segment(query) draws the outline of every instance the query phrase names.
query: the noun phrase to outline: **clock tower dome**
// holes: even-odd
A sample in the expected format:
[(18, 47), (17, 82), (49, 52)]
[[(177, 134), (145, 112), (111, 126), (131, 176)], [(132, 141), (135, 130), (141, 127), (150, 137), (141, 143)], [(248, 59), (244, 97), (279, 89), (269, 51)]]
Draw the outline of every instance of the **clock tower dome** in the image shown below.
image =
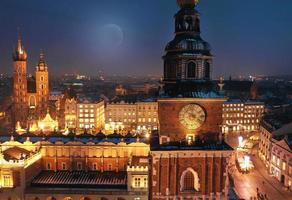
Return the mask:
[(191, 91), (212, 90), (212, 85), (210, 82), (212, 74), (212, 57), (210, 45), (201, 38), (200, 21), (200, 13), (195, 8), (198, 3), (198, 0), (177, 0), (178, 5), (180, 6), (180, 10), (175, 14), (175, 36), (173, 40), (168, 43), (165, 49), (165, 55), (163, 56), (164, 64), (164, 89), (166, 94), (173, 96), (179, 95), (188, 96)]

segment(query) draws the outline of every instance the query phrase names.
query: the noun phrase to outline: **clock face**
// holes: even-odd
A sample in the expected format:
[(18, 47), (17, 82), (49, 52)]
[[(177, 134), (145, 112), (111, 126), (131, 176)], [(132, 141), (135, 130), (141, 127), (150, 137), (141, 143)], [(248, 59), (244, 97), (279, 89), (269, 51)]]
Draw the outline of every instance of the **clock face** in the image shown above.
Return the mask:
[(198, 128), (202, 126), (205, 121), (206, 117), (206, 115), (204, 109), (200, 106), (196, 104), (190, 104), (184, 107), (183, 107), (179, 114), (179, 119), (181, 124), (186, 128), (190, 130), (193, 130)]

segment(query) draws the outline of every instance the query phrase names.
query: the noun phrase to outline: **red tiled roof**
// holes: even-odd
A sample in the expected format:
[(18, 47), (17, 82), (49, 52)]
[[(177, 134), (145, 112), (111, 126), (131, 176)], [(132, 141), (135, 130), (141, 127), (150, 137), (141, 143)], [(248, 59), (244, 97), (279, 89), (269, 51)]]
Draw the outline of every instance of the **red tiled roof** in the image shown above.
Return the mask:
[(145, 167), (148, 166), (149, 162), (149, 158), (146, 156), (132, 156), (131, 163), (130, 165), (133, 166), (141, 166)]
[(81, 188), (91, 188), (93, 187), (97, 189), (100, 188), (113, 188), (126, 189), (127, 185), (127, 179), (126, 172), (105, 172), (91, 171), (87, 172), (83, 171), (56, 171), (58, 172), (50, 171), (42, 171), (39, 175), (34, 178), (31, 183), (32, 186), (40, 186), (47, 187), (45, 186), (54, 187), (66, 187), (66, 188), (70, 187)]

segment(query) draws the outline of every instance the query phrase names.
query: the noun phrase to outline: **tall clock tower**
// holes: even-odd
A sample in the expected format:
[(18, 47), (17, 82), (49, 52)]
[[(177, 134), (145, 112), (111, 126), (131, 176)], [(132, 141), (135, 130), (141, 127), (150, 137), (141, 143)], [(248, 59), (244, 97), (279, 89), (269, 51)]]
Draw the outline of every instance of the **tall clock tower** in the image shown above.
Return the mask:
[(178, 0), (178, 4), (180, 9), (175, 16), (175, 36), (173, 40), (168, 43), (165, 49), (166, 53), (163, 57), (164, 63), (164, 86), (165, 92), (169, 95), (176, 95), (180, 94), (185, 96), (195, 90), (208, 90), (212, 89), (212, 85), (210, 81), (212, 76), (212, 67), (213, 59), (210, 46), (207, 42), (202, 39), (200, 27), (200, 13), (195, 8), (199, 0), (192, 0), (188, 1), (182, 0)]
[(226, 98), (216, 91), (211, 81), (212, 63), (212, 57), (209, 44), (202, 39), (200, 35), (200, 17), (199, 13), (195, 8), (199, 0), (177, 0), (180, 9), (175, 16), (175, 38), (167, 45), (164, 57), (164, 93), (158, 101), (159, 129), (157, 134), (152, 133), (151, 144), (151, 156), (149, 190), (150, 199), (227, 199), (228, 187), (228, 180), (227, 171), (228, 161), (233, 152), (232, 148), (225, 143), (221, 133), (222, 115), (222, 108)]

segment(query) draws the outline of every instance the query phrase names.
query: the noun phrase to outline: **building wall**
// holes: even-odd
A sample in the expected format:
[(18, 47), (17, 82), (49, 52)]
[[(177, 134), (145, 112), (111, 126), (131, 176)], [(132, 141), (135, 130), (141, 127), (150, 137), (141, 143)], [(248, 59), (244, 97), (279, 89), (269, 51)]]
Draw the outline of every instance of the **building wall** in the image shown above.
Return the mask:
[(65, 102), (65, 109), (64, 113), (65, 117), (65, 127), (71, 129), (75, 129), (77, 125), (77, 103), (75, 99), (66, 99)]
[(36, 88), (37, 104), (40, 116), (44, 116), (46, 114), (48, 99), (49, 101), (49, 74), (47, 70), (42, 71), (38, 70), (37, 69), (35, 73), (36, 75)]
[(156, 102), (137, 102), (137, 129), (140, 130), (149, 130), (149, 131), (158, 129), (158, 103)]
[[(191, 150), (189, 151), (185, 151), (151, 152), (152, 156), (152, 165), (150, 171), (151, 182), (152, 184), (150, 190), (150, 199), (166, 199), (164, 198), (176, 199), (192, 197), (219, 197), (216, 199), (222, 199), (223, 191), (227, 185), (226, 184), (226, 177), (227, 179), (226, 169), (229, 157), (232, 152), (208, 151), (210, 152)], [(184, 180), (186, 172), (191, 172), (194, 176), (194, 185), (198, 190), (186, 190), (184, 184)]]
[[(158, 109), (160, 136), (165, 136), (173, 140), (179, 140), (186, 139), (187, 134), (191, 134), (198, 135), (202, 133), (209, 133), (207, 132), (217, 133), (221, 132), (222, 116), (222, 105), (225, 99), (206, 99), (188, 98), (183, 99), (160, 99), (158, 102)], [(189, 130), (183, 126), (180, 122), (179, 115), (180, 111), (186, 106), (192, 104), (196, 104), (203, 108), (205, 112), (206, 118), (202, 126), (194, 130)]]
[(19, 121), (20, 122), (22, 126), (26, 126), (26, 121), (28, 113), (27, 92), (27, 65), (26, 61), (15, 61), (13, 65), (13, 93), (14, 111), (15, 123)]
[(106, 123), (107, 125), (106, 130), (110, 132), (116, 131), (121, 132), (125, 132), (125, 133), (129, 131), (136, 130), (137, 126), (137, 105), (133, 103), (119, 102), (121, 103), (113, 103), (107, 104), (106, 109), (105, 115)]
[[(145, 144), (141, 143), (136, 143), (128, 145), (122, 143), (117, 145), (110, 143), (105, 143), (102, 145), (96, 145), (90, 144), (86, 145), (78, 143), (70, 143), (64, 144), (60, 143), (56, 145), (44, 145), (42, 149), (43, 161), (43, 169), (48, 170), (52, 170), (56, 171), (61, 170), (78, 170), (119, 171), (125, 171), (131, 156), (147, 156), (149, 151), (149, 146)], [(82, 166), (78, 169), (78, 164)]]
[(278, 181), (279, 181), (285, 186), (291, 188), (292, 184), (292, 161), (291, 163), (292, 155), (292, 151), (284, 140), (278, 141), (277, 141), (273, 139), (271, 140), (270, 157), (270, 161), (269, 172), (276, 177)]
[(259, 126), (261, 118), (264, 112), (264, 103), (258, 102), (243, 102), (235, 101), (233, 102), (227, 102), (223, 104), (223, 123), (222, 130), (224, 133), (235, 132), (254, 131), (259, 130)]
[(97, 103), (91, 103), (83, 102), (77, 103), (77, 126), (76, 128), (80, 130), (89, 129), (95, 130), (96, 131), (103, 130), (105, 121), (104, 118), (104, 111), (105, 113), (104, 106), (104, 102), (103, 100)]

